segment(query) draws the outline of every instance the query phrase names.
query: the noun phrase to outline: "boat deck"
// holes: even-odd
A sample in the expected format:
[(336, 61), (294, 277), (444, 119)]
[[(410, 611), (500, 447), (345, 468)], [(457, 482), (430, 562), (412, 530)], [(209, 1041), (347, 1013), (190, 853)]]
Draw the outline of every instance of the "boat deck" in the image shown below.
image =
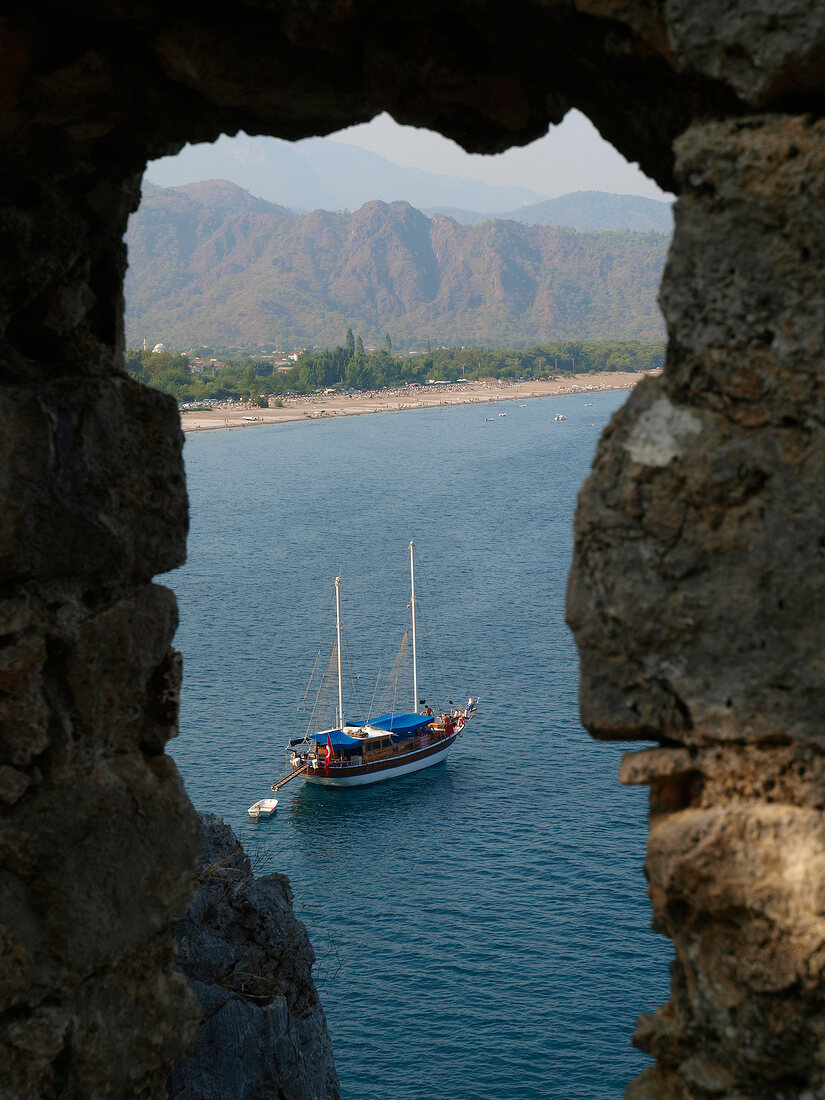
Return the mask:
[[(446, 752), (461, 733), (455, 729), (448, 733), (442, 728), (432, 728), (395, 743), (389, 732), (373, 731), (362, 741), (363, 750), (360, 755), (349, 749), (334, 752), (331, 760), (325, 761), (323, 751), (296, 753), (290, 762), (293, 771), (276, 786), (281, 785), (293, 776), (302, 775), (308, 781), (319, 780), (323, 778), (365, 777), (373, 774), (398, 769), (411, 770)], [(322, 750), (322, 740), (316, 742)]]

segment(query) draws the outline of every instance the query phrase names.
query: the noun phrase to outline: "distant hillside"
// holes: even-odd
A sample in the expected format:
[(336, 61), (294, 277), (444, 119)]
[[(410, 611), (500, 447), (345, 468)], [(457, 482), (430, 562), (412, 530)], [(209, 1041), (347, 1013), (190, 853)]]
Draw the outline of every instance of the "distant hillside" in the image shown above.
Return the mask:
[(126, 328), (130, 344), (146, 339), (184, 348), (195, 343), (233, 345), (261, 342), (333, 346), (350, 326), (368, 342), (379, 343), (388, 331), (397, 347), (424, 342), (518, 347), (553, 340), (658, 339), (664, 332), (655, 299), (668, 243), (664, 234), (623, 232), (584, 233), (499, 220), (466, 227), (438, 214), (432, 220), (406, 203), (370, 202), (351, 215), (320, 210), (301, 216), (257, 199), (224, 180), (170, 189), (148, 187), (127, 234), (130, 264), (126, 282)]
[(339, 141), (311, 138), (292, 143), (269, 137), (251, 138), (242, 133), (234, 137), (221, 136), (215, 143), (186, 146), (178, 155), (153, 161), (146, 167), (146, 181), (164, 187), (176, 187), (203, 180), (225, 179), (262, 198), (303, 213), (319, 208), (334, 210), (354, 210), (371, 200), (406, 201), (417, 207), (453, 204), (487, 212), (533, 203), (543, 197), (526, 187), (499, 187), (469, 179), (447, 176), (417, 168), (403, 168), (375, 153)]
[(424, 211), (429, 217), (439, 212), (467, 225), (475, 225), (491, 217), (513, 220), (530, 225), (548, 225), (572, 228), (583, 232), (627, 229), (640, 232), (653, 231), (668, 234), (672, 232), (672, 207), (670, 203), (638, 196), (594, 191), (581, 191), (510, 210), (500, 210), (493, 214), (447, 206), (428, 206)]

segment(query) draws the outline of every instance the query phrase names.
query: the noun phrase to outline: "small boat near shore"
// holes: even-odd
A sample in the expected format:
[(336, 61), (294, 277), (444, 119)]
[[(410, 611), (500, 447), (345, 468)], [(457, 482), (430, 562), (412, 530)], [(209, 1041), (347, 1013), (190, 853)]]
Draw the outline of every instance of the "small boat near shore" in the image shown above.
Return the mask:
[[(477, 701), (470, 697), (465, 705), (457, 707), (448, 699), (436, 712), (418, 697), (418, 678), (416, 644), (415, 543), (409, 543), (411, 596), (412, 696), (415, 705), (423, 705), (423, 711), (402, 712), (394, 710), (364, 721), (347, 721), (344, 716), (343, 692), (340, 578), (335, 578), (336, 622), (336, 638), (333, 654), (338, 680), (338, 700), (335, 725), (289, 740), (286, 750), (289, 771), (270, 788), (276, 793), (285, 783), (299, 776), (309, 783), (329, 787), (348, 787), (365, 785), (388, 780), (432, 766), (443, 760), (477, 709)], [(406, 643), (409, 632), (405, 632), (402, 648)]]

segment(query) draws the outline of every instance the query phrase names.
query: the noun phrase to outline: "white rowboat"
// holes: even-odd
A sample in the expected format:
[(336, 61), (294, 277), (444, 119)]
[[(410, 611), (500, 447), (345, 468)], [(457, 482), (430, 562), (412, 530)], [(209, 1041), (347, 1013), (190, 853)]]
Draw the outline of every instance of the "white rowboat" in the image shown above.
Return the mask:
[(262, 817), (273, 816), (278, 804), (278, 799), (274, 798), (263, 798), (249, 807), (248, 812), (250, 818), (256, 819)]

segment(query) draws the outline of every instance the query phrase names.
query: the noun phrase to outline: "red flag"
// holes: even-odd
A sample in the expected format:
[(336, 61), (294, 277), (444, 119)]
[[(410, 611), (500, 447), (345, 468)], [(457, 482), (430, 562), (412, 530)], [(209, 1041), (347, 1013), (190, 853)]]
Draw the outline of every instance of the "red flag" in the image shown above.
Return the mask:
[(324, 765), (325, 771), (329, 771), (329, 763), (333, 756), (333, 749), (331, 743), (330, 735), (328, 733), (326, 748), (325, 746)]

